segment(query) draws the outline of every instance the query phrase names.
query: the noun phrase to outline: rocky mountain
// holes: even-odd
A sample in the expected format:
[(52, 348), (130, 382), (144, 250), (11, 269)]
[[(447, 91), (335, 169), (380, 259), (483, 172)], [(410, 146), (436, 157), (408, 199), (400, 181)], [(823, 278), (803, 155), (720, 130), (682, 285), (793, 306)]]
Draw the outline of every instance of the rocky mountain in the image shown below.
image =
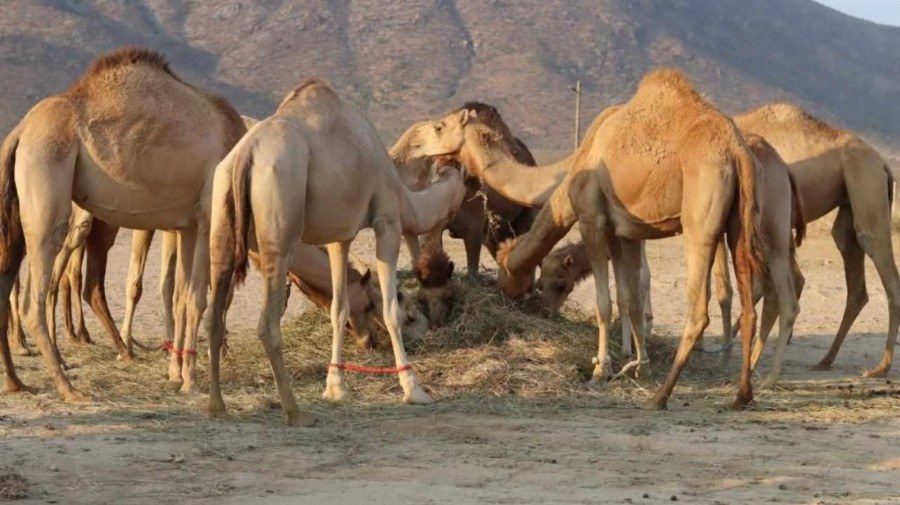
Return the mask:
[(96, 55), (125, 44), (144, 45), (163, 52), (183, 77), (223, 93), (245, 114), (268, 115), (282, 95), (309, 76), (323, 76), (366, 111), (389, 142), (412, 121), (441, 113), (473, 98), (494, 103), (528, 143), (540, 148), (567, 148), (572, 144), (574, 94), (570, 90), (577, 78), (583, 81), (583, 116), (587, 122), (606, 105), (628, 99), (641, 75), (656, 66), (676, 66), (689, 74), (699, 89), (729, 114), (779, 98), (798, 102), (829, 121), (864, 132), (885, 149), (900, 145), (900, 28), (886, 27), (849, 17), (810, 0), (179, 0), (4, 0), (0, 26), (0, 127), (6, 132), (38, 99), (61, 90), (77, 78)]

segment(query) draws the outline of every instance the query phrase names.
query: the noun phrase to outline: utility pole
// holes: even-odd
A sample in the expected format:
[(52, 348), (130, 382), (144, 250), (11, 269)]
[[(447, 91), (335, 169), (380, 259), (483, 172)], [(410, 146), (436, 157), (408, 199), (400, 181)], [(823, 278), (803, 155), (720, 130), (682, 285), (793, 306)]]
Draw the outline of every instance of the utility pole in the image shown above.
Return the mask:
[(580, 125), (581, 93), (581, 80), (577, 80), (574, 88), (569, 88), (576, 94), (575, 107), (575, 125), (574, 148), (577, 149), (580, 143)]

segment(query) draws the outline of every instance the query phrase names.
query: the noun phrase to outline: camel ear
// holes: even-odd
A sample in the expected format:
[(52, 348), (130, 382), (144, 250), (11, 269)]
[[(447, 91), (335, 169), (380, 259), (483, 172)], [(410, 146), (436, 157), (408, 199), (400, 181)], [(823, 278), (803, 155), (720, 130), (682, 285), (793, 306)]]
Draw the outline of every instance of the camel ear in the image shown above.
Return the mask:
[(365, 286), (370, 282), (372, 274), (371, 273), (371, 269), (366, 269), (366, 271), (363, 275), (361, 279), (360, 284), (363, 286)]
[(567, 269), (573, 266), (574, 264), (574, 259), (571, 255), (567, 255), (563, 260), (562, 264), (563, 268)]

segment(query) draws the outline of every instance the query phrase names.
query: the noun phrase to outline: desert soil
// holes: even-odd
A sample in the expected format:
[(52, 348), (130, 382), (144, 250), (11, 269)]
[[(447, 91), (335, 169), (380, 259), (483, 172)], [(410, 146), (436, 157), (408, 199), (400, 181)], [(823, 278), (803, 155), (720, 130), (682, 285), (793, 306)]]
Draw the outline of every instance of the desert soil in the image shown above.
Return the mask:
[[(203, 415), (204, 393), (195, 393), (183, 408), (124, 411), (118, 398), (96, 393), (92, 406), (64, 406), (53, 393), (38, 358), (18, 358), (27, 381), (42, 388), (35, 396), (0, 396), (0, 475), (23, 476), (28, 497), (16, 503), (135, 504), (455, 503), (705, 503), (900, 504), (900, 401), (886, 381), (856, 381), (862, 369), (876, 364), (883, 348), (887, 323), (886, 296), (870, 263), (866, 270), (870, 300), (847, 339), (833, 371), (824, 374), (806, 370), (823, 355), (840, 320), (845, 296), (840, 256), (829, 238), (810, 238), (798, 255), (807, 280), (793, 342), (788, 348), (784, 371), (787, 389), (757, 392), (756, 407), (746, 412), (726, 411), (737, 375), (734, 359), (724, 371), (716, 372), (717, 356), (693, 356), (686, 379), (701, 371), (700, 385), (676, 390), (668, 412), (639, 411), (633, 402), (600, 393), (542, 402), (503, 398), (485, 401), (456, 400), (425, 407), (375, 403), (357, 397), (348, 405), (332, 407), (311, 396), (299, 400), (322, 418), (317, 426), (309, 429), (284, 428), (278, 409), (253, 418), (209, 420)], [(684, 319), (684, 268), (681, 240), (674, 238), (649, 244), (657, 334), (678, 337)], [(237, 295), (229, 319), (232, 339), (253, 339), (259, 307), (259, 277), (253, 277)], [(135, 333), (146, 340), (159, 338), (158, 254), (153, 254)], [(112, 252), (108, 289), (114, 315), (121, 318), (130, 239), (125, 232)], [(577, 301), (590, 308), (594, 289), (589, 281), (576, 290)], [(370, 256), (372, 237), (364, 233), (354, 250), (361, 256)], [(709, 336), (722, 333), (717, 307), (712, 303)], [(295, 294), (285, 317), (294, 317), (307, 308)], [(621, 384), (646, 397), (657, 383)], [(460, 242), (448, 240), (458, 267), (465, 262)], [(95, 319), (89, 322), (99, 346), (108, 346)], [(142, 360), (158, 360), (162, 388), (164, 365), (157, 355), (144, 352)], [(828, 385), (855, 383), (856, 388), (839, 390)], [(495, 267), (485, 253), (483, 267)], [(269, 399), (277, 397), (272, 383)]]

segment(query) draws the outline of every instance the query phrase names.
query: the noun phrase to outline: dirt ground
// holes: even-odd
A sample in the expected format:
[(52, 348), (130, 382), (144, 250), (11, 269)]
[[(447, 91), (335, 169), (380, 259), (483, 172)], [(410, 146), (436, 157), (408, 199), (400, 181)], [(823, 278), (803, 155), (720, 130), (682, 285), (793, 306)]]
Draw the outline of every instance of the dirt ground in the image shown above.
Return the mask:
[[(425, 407), (390, 404), (357, 397), (348, 405), (330, 406), (315, 397), (300, 397), (301, 404), (321, 417), (318, 426), (308, 429), (286, 428), (276, 404), (254, 415), (209, 421), (204, 415), (205, 393), (196, 393), (163, 410), (96, 393), (90, 406), (65, 406), (54, 395), (38, 358), (18, 358), (25, 381), (43, 388), (36, 396), (0, 396), (0, 502), (4, 483), (18, 482), (28, 497), (16, 503), (121, 504), (456, 503), (699, 503), (900, 504), (900, 399), (890, 381), (858, 381), (859, 372), (880, 359), (887, 323), (886, 299), (873, 268), (866, 266), (870, 301), (858, 319), (831, 373), (813, 373), (806, 369), (823, 355), (840, 320), (844, 301), (844, 281), (838, 252), (828, 238), (812, 238), (800, 249), (800, 262), (808, 281), (792, 344), (788, 348), (784, 369), (784, 389), (757, 392), (757, 403), (751, 411), (734, 413), (723, 408), (733, 395), (737, 373), (735, 360), (719, 372), (717, 355), (695, 355), (666, 412), (644, 412), (635, 405), (656, 387), (656, 381), (624, 382), (610, 387), (631, 392), (628, 400), (601, 390), (541, 401), (512, 398), (452, 400)], [(657, 334), (677, 337), (683, 324), (684, 268), (680, 238), (649, 244)], [(259, 278), (253, 277), (237, 295), (229, 319), (232, 339), (253, 339), (259, 305)], [(159, 297), (156, 292), (158, 257), (153, 255), (135, 332), (146, 341), (159, 338), (161, 330)], [(114, 315), (121, 318), (130, 234), (123, 234), (112, 254), (108, 290)], [(144, 352), (141, 361), (147, 369), (159, 370), (159, 388), (165, 388), (164, 366), (157, 354)], [(590, 308), (594, 289), (589, 281), (576, 290), (577, 301)], [(294, 295), (285, 318), (297, 317), (307, 307)], [(363, 257), (371, 250), (371, 235), (363, 235), (354, 251)], [(709, 336), (722, 333), (718, 310), (713, 306)], [(460, 272), (465, 264), (460, 243), (449, 240)], [(108, 346), (94, 318), (89, 323), (100, 349)], [(107, 359), (82, 366), (122, 367)], [(268, 383), (267, 403), (276, 399), (275, 384)], [(656, 371), (667, 370), (669, 362), (656, 362)], [(856, 384), (853, 389), (830, 387), (835, 384)], [(485, 253), (483, 266), (494, 266)], [(77, 386), (79, 369), (71, 371)]]

